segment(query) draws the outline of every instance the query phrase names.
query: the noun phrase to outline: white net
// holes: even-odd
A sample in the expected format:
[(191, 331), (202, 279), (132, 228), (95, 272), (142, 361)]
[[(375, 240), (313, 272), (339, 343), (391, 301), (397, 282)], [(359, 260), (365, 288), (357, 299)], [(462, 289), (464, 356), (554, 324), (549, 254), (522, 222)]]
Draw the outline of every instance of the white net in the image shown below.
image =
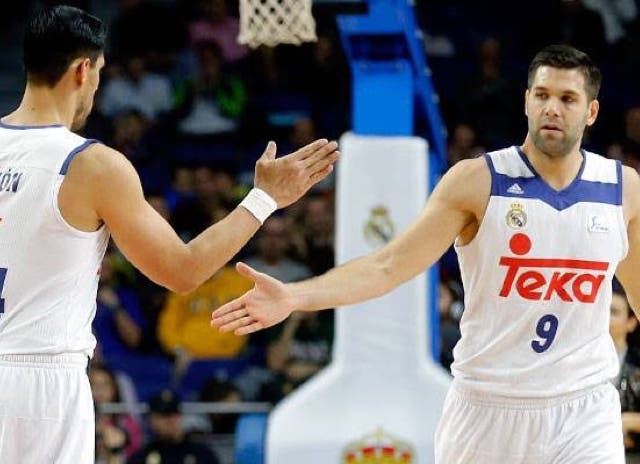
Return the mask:
[(315, 23), (311, 10), (311, 0), (240, 0), (240, 32), (238, 38), (239, 42), (255, 48), (261, 45), (274, 46), (280, 44), (297, 44), (317, 40), (315, 29)]

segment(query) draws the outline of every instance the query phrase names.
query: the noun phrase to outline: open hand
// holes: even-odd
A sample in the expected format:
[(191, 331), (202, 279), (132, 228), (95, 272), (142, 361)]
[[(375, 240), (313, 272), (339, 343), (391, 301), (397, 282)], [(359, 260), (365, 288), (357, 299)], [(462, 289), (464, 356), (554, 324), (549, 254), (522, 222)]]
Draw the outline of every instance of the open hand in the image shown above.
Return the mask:
[(240, 297), (221, 306), (212, 313), (211, 325), (223, 332), (233, 331), (236, 335), (245, 335), (275, 325), (288, 317), (295, 308), (292, 296), (286, 285), (276, 279), (258, 271), (243, 263), (237, 263), (236, 268), (239, 273), (253, 280), (255, 284), (254, 288)]
[(323, 139), (319, 139), (284, 157), (276, 158), (276, 146), (275, 142), (269, 142), (264, 152), (256, 163), (254, 185), (268, 193), (276, 202), (279, 208), (285, 207), (296, 201), (314, 185), (326, 178), (333, 171), (333, 165), (340, 156), (337, 143)]

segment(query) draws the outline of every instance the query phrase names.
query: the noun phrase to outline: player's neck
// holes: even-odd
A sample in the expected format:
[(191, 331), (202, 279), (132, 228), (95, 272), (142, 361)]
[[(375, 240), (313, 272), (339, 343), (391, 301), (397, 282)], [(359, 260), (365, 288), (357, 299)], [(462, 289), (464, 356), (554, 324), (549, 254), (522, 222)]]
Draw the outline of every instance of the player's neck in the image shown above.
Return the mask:
[(13, 112), (3, 118), (3, 121), (8, 124), (24, 126), (42, 126), (59, 124), (70, 128), (72, 124), (74, 115), (74, 99), (64, 95), (59, 89), (27, 84), (22, 100), (18, 108)]
[(528, 135), (522, 146), (522, 150), (535, 170), (543, 179), (546, 183), (554, 189), (559, 191), (569, 186), (577, 176), (583, 161), (583, 157), (578, 144), (567, 156), (551, 156), (539, 150)]

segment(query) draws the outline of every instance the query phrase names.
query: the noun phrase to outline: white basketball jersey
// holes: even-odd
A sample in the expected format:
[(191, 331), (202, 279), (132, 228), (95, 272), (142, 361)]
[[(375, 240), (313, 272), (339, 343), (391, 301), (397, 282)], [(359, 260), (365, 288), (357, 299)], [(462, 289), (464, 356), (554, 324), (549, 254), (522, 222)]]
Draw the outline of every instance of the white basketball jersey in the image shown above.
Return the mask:
[(465, 309), (461, 322), (461, 338), (454, 350), (453, 375), (461, 385), (493, 394), (514, 397), (549, 397), (568, 393), (593, 386), (617, 376), (619, 362), (609, 331), (611, 280), (618, 264), (626, 255), (628, 244), (622, 209), (622, 180), (620, 163), (583, 150), (583, 162), (576, 179), (563, 191), (555, 191), (537, 174), (524, 153), (516, 146), (485, 155), (492, 179), (491, 193), (486, 212), (475, 238), (465, 246), (457, 247), (465, 293)]
[(62, 216), (58, 207), (58, 192), (70, 162), (76, 154), (95, 141), (84, 139), (61, 126), (43, 126), (39, 127), (9, 126), (0, 122), (0, 354), (42, 354), (83, 353), (91, 356), (96, 343), (91, 331), (91, 324), (95, 313), (97, 287), (100, 267), (110, 235), (104, 226), (94, 232), (80, 231), (68, 224)]

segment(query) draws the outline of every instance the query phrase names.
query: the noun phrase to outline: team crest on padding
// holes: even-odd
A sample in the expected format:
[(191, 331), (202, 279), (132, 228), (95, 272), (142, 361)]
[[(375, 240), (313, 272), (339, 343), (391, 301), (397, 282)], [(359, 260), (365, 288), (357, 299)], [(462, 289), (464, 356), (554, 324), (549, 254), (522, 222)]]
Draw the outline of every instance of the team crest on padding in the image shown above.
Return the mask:
[(390, 217), (388, 209), (381, 205), (379, 205), (372, 208), (370, 215), (364, 227), (364, 237), (367, 243), (373, 248), (377, 248), (383, 246), (391, 240), (395, 234), (395, 227), (393, 222)]
[(415, 452), (409, 443), (399, 440), (387, 433), (382, 428), (378, 428), (375, 432), (366, 435), (360, 439), (346, 446), (342, 454), (341, 464), (413, 464), (415, 461)]
[(527, 216), (524, 210), (524, 205), (515, 202), (511, 204), (511, 208), (508, 212), (506, 216), (506, 222), (509, 227), (513, 229), (518, 230), (522, 229), (526, 226), (527, 222)]

